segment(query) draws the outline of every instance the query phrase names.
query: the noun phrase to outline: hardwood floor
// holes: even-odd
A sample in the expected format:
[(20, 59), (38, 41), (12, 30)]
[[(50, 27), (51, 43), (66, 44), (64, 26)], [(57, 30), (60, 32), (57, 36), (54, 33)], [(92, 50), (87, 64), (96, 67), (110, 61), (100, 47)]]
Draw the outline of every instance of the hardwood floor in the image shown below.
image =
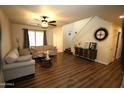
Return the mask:
[(51, 68), (44, 68), (38, 63), (36, 63), (36, 72), (34, 78), (30, 78), (15, 82), (15, 87), (24, 88), (74, 88), (107, 88), (116, 87), (120, 87), (122, 79), (121, 66), (120, 62), (114, 62), (108, 65), (107, 66), (99, 63), (93, 62), (88, 61), (78, 57), (76, 57), (72, 55), (64, 53), (61, 53), (56, 56), (57, 57), (52, 59), (53, 64)]

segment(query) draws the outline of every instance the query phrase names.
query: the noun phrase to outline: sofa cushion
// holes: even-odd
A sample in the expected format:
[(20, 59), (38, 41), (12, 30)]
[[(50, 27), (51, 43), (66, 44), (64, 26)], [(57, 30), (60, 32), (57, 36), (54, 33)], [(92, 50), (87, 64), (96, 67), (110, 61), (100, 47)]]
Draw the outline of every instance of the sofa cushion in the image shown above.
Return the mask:
[(24, 56), (21, 56), (16, 59), (16, 62), (21, 62), (28, 61), (32, 60), (32, 55), (28, 55)]
[(53, 46), (49, 45), (45, 45), (44, 47), (44, 51), (50, 50), (54, 50), (56, 48)]
[(31, 55), (30, 54), (30, 50), (27, 48), (23, 49), (20, 49), (19, 52), (19, 56)]
[(34, 58), (42, 54), (46, 54), (46, 51), (49, 50), (49, 54), (52, 55), (56, 55), (57, 54), (57, 50), (56, 47), (55, 47), (51, 45), (45, 45), (43, 46), (35, 46), (31, 47), (31, 52), (33, 56), (33, 58)]
[(14, 50), (13, 50), (10, 52), (9, 53), (6, 57), (6, 59), (5, 57), (6, 63), (10, 64), (8, 63), (14, 63), (18, 57), (18, 56)]
[(30, 50), (31, 54), (32, 54), (38, 51), (36, 49), (32, 49)]
[(44, 47), (42, 46), (37, 46), (34, 48), (38, 51), (43, 51)]
[(42, 47), (44, 47), (44, 51), (45, 51), (49, 50), (49, 46), (45, 45)]
[(35, 64), (35, 60), (29, 60), (31, 61), (27, 61), (22, 63), (23, 62), (18, 62), (10, 64), (7, 64), (3, 66), (4, 71), (5, 70), (9, 70), (17, 68), (21, 67), (19, 68), (23, 67), (22, 68), (26, 66), (33, 65)]

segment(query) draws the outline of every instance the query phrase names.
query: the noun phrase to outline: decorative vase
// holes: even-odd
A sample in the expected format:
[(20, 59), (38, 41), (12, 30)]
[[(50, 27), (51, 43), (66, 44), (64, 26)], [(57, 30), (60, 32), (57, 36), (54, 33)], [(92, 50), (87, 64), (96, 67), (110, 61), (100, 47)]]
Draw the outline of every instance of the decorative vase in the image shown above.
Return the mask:
[(49, 55), (49, 51), (47, 49), (46, 55), (46, 59), (50, 59)]

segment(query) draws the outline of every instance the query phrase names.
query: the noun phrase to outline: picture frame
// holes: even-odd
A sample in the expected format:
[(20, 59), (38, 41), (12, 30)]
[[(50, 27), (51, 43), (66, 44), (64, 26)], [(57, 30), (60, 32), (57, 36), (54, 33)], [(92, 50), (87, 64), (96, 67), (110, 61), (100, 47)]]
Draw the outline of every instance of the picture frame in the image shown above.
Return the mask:
[(97, 43), (95, 42), (90, 42), (89, 47), (89, 49), (94, 50), (96, 50), (97, 46)]

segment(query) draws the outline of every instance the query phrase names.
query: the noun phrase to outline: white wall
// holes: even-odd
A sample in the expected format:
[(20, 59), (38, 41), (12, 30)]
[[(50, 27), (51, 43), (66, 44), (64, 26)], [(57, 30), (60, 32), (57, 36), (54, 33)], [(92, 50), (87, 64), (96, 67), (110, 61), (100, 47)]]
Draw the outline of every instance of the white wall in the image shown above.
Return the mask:
[[(81, 27), (84, 27), (87, 22), (92, 18), (90, 17), (91, 18), (87, 18), (82, 20), (76, 21), (76, 22), (65, 25), (62, 27), (63, 33), (63, 38), (64, 36), (63, 41), (63, 48), (65, 49), (71, 47), (72, 43), (72, 40), (76, 34), (75, 32), (77, 32), (78, 35), (79, 31), (83, 28)], [(71, 33), (71, 35), (68, 34)]]
[[(109, 22), (99, 17), (95, 16), (90, 23), (81, 31), (80, 34), (78, 34), (75, 36), (74, 43), (78, 45), (79, 42), (81, 43), (81, 47), (84, 47), (85, 42), (97, 42), (97, 50), (99, 51), (97, 52), (97, 58), (96, 61), (104, 64), (108, 64), (113, 61), (114, 58), (114, 48), (115, 46), (112, 45), (115, 43), (115, 41), (114, 38), (116, 38), (114, 37), (114, 33), (116, 33), (113, 31), (112, 23)], [(109, 34), (108, 37), (104, 40), (103, 41), (99, 41), (94, 38), (94, 34), (97, 29), (101, 27), (103, 27), (107, 29)], [(73, 23), (71, 25), (66, 25), (66, 26), (64, 26), (64, 31), (63, 32), (64, 32), (64, 34), (68, 33), (69, 30), (65, 28), (73, 28), (73, 30), (72, 31), (76, 31), (76, 29), (75, 28), (79, 28), (79, 27), (82, 28), (80, 27), (81, 25), (78, 25), (78, 22)], [(67, 48), (65, 46), (68, 46), (68, 45), (66, 45), (68, 43), (69, 40), (66, 39), (71, 39), (66, 37), (65, 35), (63, 36), (63, 38), (67, 38), (64, 40), (64, 48)], [(87, 21), (84, 22), (84, 25), (88, 22), (88, 18)], [(74, 28), (74, 25), (75, 25), (75, 28)], [(89, 18), (90, 21), (90, 18)], [(73, 26), (73, 27), (70, 27)], [(82, 21), (83, 22), (83, 20)], [(70, 26), (68, 27), (68, 26)], [(76, 24), (76, 25), (75, 24)], [(83, 25), (82, 25), (83, 26)], [(66, 30), (65, 30), (66, 29)], [(78, 30), (79, 31), (79, 30)]]
[[(10, 32), (11, 34), (10, 29), (10, 25), (9, 21), (7, 17), (1, 9), (0, 10), (0, 19), (1, 33), (2, 34), (1, 39), (2, 39), (1, 42), (1, 46), (2, 50), (1, 48), (2, 59), (4, 62), (4, 58), (6, 55), (11, 49), (11, 41)], [(0, 70), (0, 84), (4, 83), (3, 73), (1, 69)], [(1, 85), (0, 87), (4, 87), (4, 84), (3, 86)]]
[[(11, 24), (11, 30), (12, 34), (11, 32), (12, 38), (12, 44), (13, 46), (11, 47), (16, 48), (17, 46), (16, 40), (18, 37), (19, 41), (19, 44), (22, 49), (23, 45), (23, 30), (21, 29), (25, 28), (29, 29), (30, 31), (30, 29), (39, 30), (43, 30), (41, 27), (31, 26), (19, 24)], [(47, 34), (46, 32), (47, 36), (48, 45), (53, 45), (53, 31), (51, 29), (47, 29)]]
[(1, 9), (0, 10), (0, 23), (2, 30), (2, 52), (1, 50), (2, 54), (2, 58), (4, 58), (6, 54), (10, 51), (11, 47), (11, 39), (10, 32), (11, 34), (10, 29), (10, 23), (7, 17)]
[(47, 39), (48, 45), (54, 45), (54, 43), (53, 39), (54, 33), (53, 28), (49, 28), (48, 30), (47, 28), (47, 34), (46, 32), (47, 36)]
[(59, 52), (63, 52), (63, 34), (62, 27), (57, 27), (53, 29), (54, 33), (53, 40), (54, 42), (54, 46), (56, 46), (58, 51)]
[[(64, 25), (62, 28), (63, 34), (63, 38), (64, 36), (63, 41), (63, 48), (65, 49), (71, 47), (72, 43), (72, 39), (74, 36), (74, 26), (73, 25), (75, 24), (72, 23), (70, 24)], [(68, 34), (71, 33), (71, 35)]]

